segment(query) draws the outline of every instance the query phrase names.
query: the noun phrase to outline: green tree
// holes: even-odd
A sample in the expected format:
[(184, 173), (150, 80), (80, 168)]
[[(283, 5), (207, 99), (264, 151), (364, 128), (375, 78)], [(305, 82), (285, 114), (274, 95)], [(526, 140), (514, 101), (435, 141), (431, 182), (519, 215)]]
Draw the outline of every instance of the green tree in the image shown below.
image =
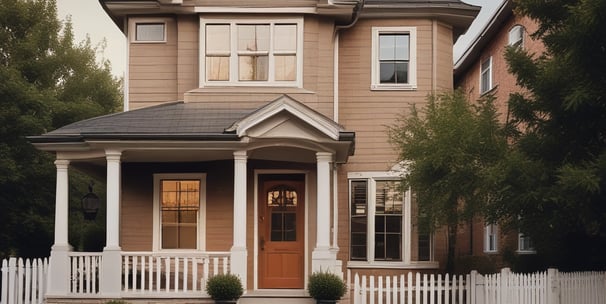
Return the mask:
[(453, 271), (457, 227), (462, 223), (471, 220), (475, 215), (482, 214), (485, 206), (492, 197), (494, 185), (489, 182), (493, 166), (504, 155), (507, 146), (503, 131), (497, 119), (497, 113), (491, 96), (484, 97), (475, 104), (468, 101), (460, 90), (435, 96), (430, 96), (424, 112), (420, 113), (413, 107), (411, 115), (402, 116), (395, 125), (389, 128), (390, 139), (399, 152), (399, 160), (407, 165), (408, 173), (403, 177), (404, 185), (412, 188), (416, 195), (420, 212), (426, 215), (431, 227), (434, 228), (446, 225), (448, 229), (448, 250), (447, 271)]
[(562, 269), (606, 269), (606, 149), (606, 0), (564, 0), (542, 1), (520, 0), (515, 2), (517, 13), (528, 16), (537, 22), (540, 28), (532, 36), (543, 41), (546, 51), (541, 54), (533, 54), (521, 49), (510, 49), (505, 53), (510, 69), (526, 92), (511, 95), (509, 102), (512, 118), (511, 125), (515, 131), (511, 136), (512, 150), (504, 160), (500, 169), (503, 186), (501, 195), (504, 203), (492, 205), (492, 217), (507, 219), (512, 227), (516, 227), (532, 238), (539, 254), (543, 255), (547, 266), (556, 266)]
[(96, 63), (96, 50), (88, 40), (74, 45), (71, 23), (58, 21), (55, 0), (0, 0), (0, 241), (0, 256), (15, 254), (26, 257), (47, 255), (53, 239), (52, 226), (54, 215), (55, 168), (52, 155), (38, 151), (26, 141), (26, 136), (38, 135), (75, 121), (117, 111), (121, 102), (121, 81), (111, 76), (109, 62)]

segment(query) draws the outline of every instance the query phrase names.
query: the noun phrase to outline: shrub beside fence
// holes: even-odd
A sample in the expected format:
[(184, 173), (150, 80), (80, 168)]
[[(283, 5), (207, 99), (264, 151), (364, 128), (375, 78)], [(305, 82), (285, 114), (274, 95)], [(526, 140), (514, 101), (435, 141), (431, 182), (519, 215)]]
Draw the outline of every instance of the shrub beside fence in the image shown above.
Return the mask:
[(20, 258), (15, 258), (2, 259), (1, 274), (0, 299), (0, 304), (13, 304), (17, 303), (36, 304), (43, 303), (46, 290), (46, 282), (48, 271), (48, 258), (28, 260), (24, 260)]

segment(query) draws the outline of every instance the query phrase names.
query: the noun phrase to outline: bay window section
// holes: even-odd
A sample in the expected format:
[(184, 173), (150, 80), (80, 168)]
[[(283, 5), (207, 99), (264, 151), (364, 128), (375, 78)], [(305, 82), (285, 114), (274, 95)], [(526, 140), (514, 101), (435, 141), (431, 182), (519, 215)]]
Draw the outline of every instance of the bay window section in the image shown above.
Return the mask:
[(204, 45), (200, 48), (206, 51), (201, 53), (201, 86), (215, 86), (219, 85), (238, 86), (301, 86), (302, 74), (302, 34), (303, 24), (302, 19), (252, 20), (240, 20), (206, 19), (202, 18), (201, 23), (201, 35), (200, 40)]
[(411, 265), (411, 196), (410, 191), (403, 191), (400, 177), (398, 172), (351, 172), (348, 174), (350, 197), (350, 265), (361, 267), (376, 265), (383, 265), (387, 267), (399, 267)]

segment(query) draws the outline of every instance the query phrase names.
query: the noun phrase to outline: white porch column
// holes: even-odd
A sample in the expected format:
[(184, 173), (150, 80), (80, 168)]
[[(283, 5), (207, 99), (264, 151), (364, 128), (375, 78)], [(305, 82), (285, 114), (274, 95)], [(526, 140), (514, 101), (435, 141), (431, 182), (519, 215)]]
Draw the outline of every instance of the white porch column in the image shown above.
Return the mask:
[(106, 150), (107, 170), (107, 174), (106, 189), (107, 187), (106, 242), (102, 257), (102, 274), (100, 284), (100, 292), (105, 297), (119, 297), (121, 289), (121, 271), (122, 269), (121, 248), (119, 244), (120, 204), (120, 196), (121, 174), (120, 165), (121, 151), (111, 150)]
[(338, 274), (342, 274), (336, 259), (336, 251), (331, 250), (330, 240), (331, 230), (330, 232), (331, 222), (331, 193), (330, 189), (331, 181), (330, 177), (331, 167), (331, 163), (333, 159), (332, 153), (322, 152), (316, 153), (317, 161), (317, 186), (316, 229), (316, 245), (312, 254), (312, 271), (330, 271)]
[(56, 160), (55, 163), (57, 169), (56, 184), (55, 228), (54, 233), (54, 244), (51, 249), (50, 260), (49, 281), (48, 286), (47, 295), (56, 296), (67, 295), (69, 291), (69, 275), (70, 263), (68, 253), (73, 249), (68, 242), (68, 219), (69, 215), (68, 174), (69, 160)]
[(247, 151), (236, 151), (234, 154), (234, 203), (233, 218), (233, 245), (231, 249), (231, 273), (239, 276), (246, 291), (247, 287), (247, 260), (246, 237), (246, 220), (247, 198)]

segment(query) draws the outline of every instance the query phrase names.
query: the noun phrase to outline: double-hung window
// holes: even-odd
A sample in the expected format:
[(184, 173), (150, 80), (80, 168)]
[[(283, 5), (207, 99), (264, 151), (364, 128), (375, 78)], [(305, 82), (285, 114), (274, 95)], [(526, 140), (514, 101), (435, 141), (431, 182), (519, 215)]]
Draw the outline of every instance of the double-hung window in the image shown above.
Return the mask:
[(154, 250), (176, 249), (189, 250), (203, 250), (205, 246), (204, 232), (205, 204), (205, 174), (154, 174), (154, 237), (153, 244)]
[(518, 236), (518, 253), (535, 253), (534, 245), (533, 244), (532, 239), (528, 236), (524, 235), (523, 233), (519, 233)]
[(302, 49), (303, 23), (302, 19), (290, 19), (260, 20), (256, 19), (246, 20), (201, 19), (201, 53), (201, 69), (200, 74), (201, 86), (283, 86), (300, 87), (302, 82)]
[(388, 172), (364, 172), (360, 173), (350, 172), (349, 177), (350, 199), (350, 260), (354, 263), (367, 263), (371, 264), (397, 262), (401, 264), (410, 262), (411, 239), (410, 216), (411, 210), (410, 203), (411, 199), (410, 191), (402, 191), (399, 175)]
[(489, 224), (485, 226), (484, 233), (484, 251), (487, 252), (497, 252), (498, 227), (496, 224)]
[(376, 90), (416, 90), (416, 28), (412, 27), (372, 27), (372, 54), (371, 89)]
[(489, 91), (493, 88), (492, 85), (492, 56), (481, 62), (480, 79), (480, 94), (483, 94)]

